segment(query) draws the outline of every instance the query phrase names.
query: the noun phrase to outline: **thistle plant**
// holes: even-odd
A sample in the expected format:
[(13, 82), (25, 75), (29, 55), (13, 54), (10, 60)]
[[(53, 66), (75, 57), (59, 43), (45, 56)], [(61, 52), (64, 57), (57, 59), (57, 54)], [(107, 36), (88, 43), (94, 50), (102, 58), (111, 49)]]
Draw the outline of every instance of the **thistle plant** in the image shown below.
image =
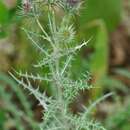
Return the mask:
[[(71, 72), (71, 62), (76, 54), (76, 52), (80, 50), (83, 46), (86, 46), (89, 41), (85, 42), (85, 41), (77, 44), (76, 33), (72, 19), (77, 12), (79, 15), (79, 10), (82, 3), (78, 0), (23, 0), (22, 15), (28, 18), (27, 19), (31, 20), (30, 23), (33, 22), (38, 29), (38, 31), (34, 30), (32, 25), (30, 29), (22, 28), (31, 42), (37, 49), (40, 53), (41, 58), (43, 59), (33, 66), (39, 69), (43, 69), (48, 68), (49, 71), (43, 76), (39, 74), (34, 75), (34, 74), (25, 73), (15, 71), (17, 76), (11, 73), (10, 74), (17, 82), (35, 96), (39, 103), (43, 108), (43, 121), (39, 123), (39, 129), (42, 130), (104, 130), (104, 128), (98, 123), (94, 121), (90, 118), (91, 109), (100, 101), (109, 96), (111, 94), (106, 95), (88, 107), (83, 106), (84, 112), (77, 114), (73, 114), (70, 108), (71, 104), (78, 95), (81, 90), (89, 89), (93, 86), (88, 85), (89, 76), (86, 74), (84, 74), (82, 79), (79, 79), (75, 81), (72, 77)], [(46, 82), (52, 87), (54, 91), (53, 95), (49, 97), (45, 92), (42, 93), (39, 89), (39, 87), (35, 88), (31, 83), (30, 79), (35, 80)], [(47, 25), (42, 24), (42, 19), (47, 18)], [(61, 17), (59, 22), (56, 18)], [(21, 79), (17, 78), (20, 75)]]

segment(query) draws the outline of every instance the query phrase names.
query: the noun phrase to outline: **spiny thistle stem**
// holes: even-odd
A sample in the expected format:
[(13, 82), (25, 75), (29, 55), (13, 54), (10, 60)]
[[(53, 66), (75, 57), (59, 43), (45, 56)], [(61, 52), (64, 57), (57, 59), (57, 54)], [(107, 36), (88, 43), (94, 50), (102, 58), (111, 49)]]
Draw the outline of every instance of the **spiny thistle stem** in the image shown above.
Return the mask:
[[(31, 13), (35, 24), (39, 27), (39, 33), (31, 30), (23, 29), (27, 35), (28, 38), (32, 43), (41, 53), (43, 57), (42, 59), (35, 67), (41, 68), (48, 67), (49, 69), (49, 73), (47, 73), (45, 77), (39, 75), (35, 76), (33, 74), (29, 75), (28, 73), (23, 74), (16, 71), (17, 75), (26, 79), (26, 81), (17, 79), (11, 72), (10, 74), (16, 81), (26, 89), (30, 90), (30, 93), (34, 95), (44, 109), (43, 121), (39, 125), (39, 130), (104, 130), (104, 128), (97, 123), (91, 120), (87, 113), (89, 111), (85, 109), (84, 113), (77, 115), (73, 115), (70, 109), (70, 105), (78, 95), (79, 91), (91, 88), (86, 81), (86, 77), (82, 80), (75, 80), (71, 78), (70, 70), (69, 66), (73, 60), (74, 54), (87, 44), (91, 39), (78, 45), (72, 44), (77, 42), (74, 28), (72, 23), (71, 16), (78, 11), (81, 4), (79, 0), (24, 0), (24, 5), (23, 10), (25, 10), (26, 15)], [(49, 83), (51, 87), (55, 89), (55, 94), (51, 98), (46, 96), (46, 94), (41, 94), (40, 89), (34, 89), (29, 79), (45, 81)], [(60, 24), (57, 20), (57, 14), (55, 10), (56, 8), (64, 12), (63, 16), (58, 16), (58, 17), (62, 17)], [(44, 27), (41, 21), (45, 16), (48, 18), (47, 31)], [(90, 105), (89, 113), (98, 101)], [(101, 100), (102, 100), (111, 95), (112, 94), (104, 96)], [(46, 44), (45, 45), (44, 49), (41, 44)], [(43, 38), (42, 41), (39, 40), (39, 38)], [(47, 41), (47, 44), (43, 42)], [(42, 43), (36, 41), (41, 41)]]

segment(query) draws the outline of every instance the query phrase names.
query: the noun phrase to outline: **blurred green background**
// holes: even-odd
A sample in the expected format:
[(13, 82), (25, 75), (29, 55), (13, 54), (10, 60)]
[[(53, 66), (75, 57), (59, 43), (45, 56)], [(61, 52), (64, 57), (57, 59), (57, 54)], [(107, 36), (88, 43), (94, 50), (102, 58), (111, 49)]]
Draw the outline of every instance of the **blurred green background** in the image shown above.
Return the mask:
[[(89, 71), (92, 77), (90, 83), (94, 85), (95, 88), (90, 91), (86, 91), (79, 96), (78, 103), (73, 104), (73, 111), (80, 111), (80, 107), (77, 105), (82, 103), (87, 104), (89, 100), (95, 100), (99, 97), (109, 92), (113, 92), (116, 94), (114, 96), (106, 100), (98, 105), (96, 110), (93, 114), (94, 118), (100, 120), (107, 129), (112, 130), (130, 130), (130, 93), (129, 89), (130, 85), (130, 44), (130, 0), (87, 0), (83, 2), (83, 7), (80, 11), (80, 15), (75, 17), (74, 21), (76, 28), (77, 36), (79, 41), (88, 40), (91, 36), (92, 38), (87, 47), (84, 47), (80, 53), (73, 62), (72, 67), (72, 73), (75, 79), (80, 77), (84, 71)], [(22, 110), (23, 114), (27, 113), (30, 118), (30, 122), (34, 124), (35, 119), (38, 123), (41, 119), (41, 107), (37, 106), (37, 101), (29, 99), (28, 94), (17, 85), (9, 76), (8, 72), (13, 70), (13, 69), (26, 71), (34, 73), (37, 71), (33, 69), (32, 65), (37, 62), (38, 56), (37, 52), (21, 29), (23, 26), (25, 27), (30, 25), (30, 21), (25, 19), (19, 15), (19, 6), (21, 6), (21, 0), (0, 0), (0, 130), (25, 130), (22, 125), (24, 121), (19, 120), (19, 114)], [(45, 89), (51, 95), (51, 91), (46, 83), (41, 85), (42, 89)], [(46, 24), (46, 18), (42, 18), (43, 24)], [(25, 129), (31, 130), (30, 125)], [(39, 73), (44, 73), (41, 69)], [(37, 127), (32, 125), (32, 128)], [(17, 123), (15, 122), (17, 119)]]

